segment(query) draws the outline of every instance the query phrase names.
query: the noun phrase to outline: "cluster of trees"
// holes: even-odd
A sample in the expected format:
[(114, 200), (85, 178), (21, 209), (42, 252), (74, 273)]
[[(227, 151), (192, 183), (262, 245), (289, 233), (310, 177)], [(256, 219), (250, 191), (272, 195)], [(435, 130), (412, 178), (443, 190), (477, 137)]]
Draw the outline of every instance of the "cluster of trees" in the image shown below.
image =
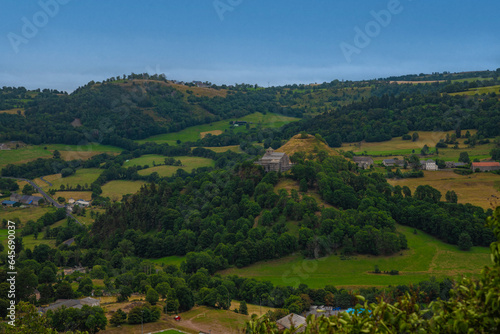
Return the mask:
[[(323, 333), (331, 333), (373, 332), (382, 328), (387, 332), (458, 333), (487, 333), (497, 330), (500, 325), (500, 321), (498, 317), (498, 301), (495, 297), (500, 287), (499, 282), (500, 255), (497, 250), (500, 244), (500, 208), (497, 209), (493, 217), (489, 218), (488, 224), (491, 229), (495, 231), (495, 242), (491, 244), (493, 267), (482, 270), (482, 277), (478, 280), (463, 278), (454, 284), (448, 293), (450, 298), (422, 302), (419, 295), (414, 293), (406, 293), (400, 297), (396, 303), (381, 297), (375, 303), (362, 296), (358, 297), (358, 302), (352, 315), (345, 313), (337, 317), (328, 318), (324, 317), (314, 319), (309, 316), (304, 333), (316, 333), (316, 328), (320, 328)], [(280, 333), (272, 317), (267, 316), (260, 319), (255, 319), (248, 323), (246, 333)]]
[(402, 136), (410, 131), (441, 131), (454, 130), (458, 127), (478, 129), (478, 135), (486, 137), (492, 137), (500, 134), (498, 127), (492, 125), (492, 121), (497, 124), (500, 119), (496, 111), (500, 102), (495, 98), (486, 98), (443, 95), (439, 93), (408, 95), (403, 93), (398, 95), (373, 96), (360, 102), (350, 104), (311, 119), (307, 119), (285, 125), (282, 132), (289, 135), (295, 134), (303, 130), (321, 134), (326, 140), (330, 146), (339, 147), (342, 142), (377, 141), (385, 141), (395, 137)]

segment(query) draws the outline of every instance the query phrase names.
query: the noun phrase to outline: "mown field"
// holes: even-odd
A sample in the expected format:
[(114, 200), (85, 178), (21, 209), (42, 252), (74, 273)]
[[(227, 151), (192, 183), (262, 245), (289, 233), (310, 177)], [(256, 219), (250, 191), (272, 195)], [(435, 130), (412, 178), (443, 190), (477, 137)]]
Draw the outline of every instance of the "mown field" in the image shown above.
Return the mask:
[(299, 120), (298, 118), (291, 117), (268, 113), (265, 115), (259, 112), (239, 118), (236, 118), (190, 127), (178, 132), (159, 135), (136, 141), (139, 143), (151, 142), (162, 143), (167, 143), (171, 145), (176, 145), (176, 141), (179, 140), (182, 142), (191, 141), (196, 141), (202, 137), (202, 133), (217, 131), (218, 132), (222, 132), (231, 128), (236, 132), (245, 132), (247, 127), (243, 126), (235, 127), (229, 124), (230, 121), (238, 120), (252, 122), (251, 127), (256, 127), (261, 123), (262, 127), (273, 128), (278, 128), (288, 123)]
[(500, 205), (500, 175), (489, 173), (474, 173), (470, 175), (459, 175), (449, 170), (443, 171), (424, 171), (424, 178), (420, 178), (393, 180), (387, 180), (391, 185), (408, 186), (414, 192), (419, 185), (427, 184), (439, 190), (443, 196), (442, 201), (447, 191), (453, 190), (458, 194), (458, 203), (470, 203), (481, 207), (485, 209), (494, 208)]
[(137, 192), (145, 182), (141, 181), (134, 181), (114, 180), (116, 181), (111, 181), (102, 186), (102, 191), (103, 191), (101, 196), (105, 197), (109, 197), (113, 201), (120, 201), (123, 195), (129, 194), (133, 194)]
[(46, 213), (55, 211), (55, 208), (51, 207), (42, 207), (31, 206), (24, 208), (5, 207), (0, 208), (0, 221), (4, 219), (11, 220), (15, 218), (20, 218), (21, 224), (25, 224), (27, 221), (32, 220), (36, 221), (38, 219)]
[(9, 164), (20, 164), (35, 160), (39, 158), (51, 158), (54, 150), (59, 150), (63, 159), (68, 160), (80, 159), (85, 160), (95, 155), (103, 153), (118, 154), (123, 150), (113, 146), (95, 144), (81, 145), (45, 144), (47, 145), (29, 145), (18, 149), (6, 150), (0, 150), (0, 168), (2, 168)]
[(204, 148), (209, 149), (217, 153), (222, 153), (228, 151), (232, 151), (238, 153), (243, 153), (239, 145), (232, 145), (232, 146), (214, 147), (206, 147)]
[(60, 185), (68, 186), (66, 185), (75, 186), (79, 184), (83, 187), (86, 183), (89, 187), (90, 184), (96, 180), (103, 171), (97, 168), (90, 168), (88, 169), (78, 169), (73, 175), (63, 178), (60, 173), (56, 174), (48, 175), (43, 177), (43, 179), (53, 184), (50, 187), (49, 184), (38, 178), (34, 180), (35, 183), (44, 189), (51, 189), (49, 188), (60, 189)]
[(137, 166), (142, 166), (147, 165), (150, 167), (139, 171), (138, 174), (143, 175), (148, 175), (156, 171), (161, 177), (172, 176), (178, 169), (182, 169), (189, 172), (196, 168), (214, 166), (214, 161), (210, 159), (198, 157), (184, 156), (172, 157), (176, 160), (180, 160), (183, 166), (166, 166), (168, 165), (154, 166), (160, 164), (164, 164), (165, 156), (157, 155), (149, 154), (151, 155), (145, 155), (138, 158), (132, 159), (124, 163), (124, 167)]
[(139, 175), (148, 175), (156, 171), (161, 177), (165, 177), (172, 176), (178, 169), (182, 169), (189, 173), (195, 168), (208, 167), (212, 167), (216, 164), (212, 159), (197, 157), (191, 157), (186, 156), (182, 157), (173, 157), (177, 160), (179, 160), (182, 162), (182, 166), (161, 166), (151, 167), (147, 169), (144, 169), (138, 172)]
[[(342, 260), (339, 254), (315, 260), (304, 259), (302, 255), (297, 254), (273, 261), (261, 262), (241, 269), (233, 268), (222, 271), (222, 275), (236, 275), (270, 281), (276, 285), (286, 286), (304, 283), (313, 288), (319, 288), (329, 284), (336, 286), (350, 287), (371, 286), (383, 286), (416, 283), (434, 276), (439, 279), (446, 277), (458, 277), (462, 275), (477, 277), (484, 266), (490, 264), (489, 248), (475, 247), (470, 251), (466, 252), (458, 250), (457, 246), (446, 244), (420, 231), (416, 235), (412, 233), (413, 229), (405, 226), (397, 226), (398, 230), (405, 234), (410, 249), (391, 256), (383, 256), (357, 255), (348, 260)], [(375, 264), (383, 271), (398, 270), (401, 275), (372, 274)]]

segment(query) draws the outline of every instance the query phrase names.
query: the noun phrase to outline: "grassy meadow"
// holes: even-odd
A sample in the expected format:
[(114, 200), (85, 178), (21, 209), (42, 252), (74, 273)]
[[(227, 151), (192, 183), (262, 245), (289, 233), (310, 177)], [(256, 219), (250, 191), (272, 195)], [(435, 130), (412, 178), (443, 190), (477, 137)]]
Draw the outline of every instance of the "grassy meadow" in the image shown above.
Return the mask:
[(263, 127), (278, 128), (288, 123), (299, 120), (298, 118), (269, 113), (265, 114), (258, 112), (239, 118), (233, 118), (208, 124), (199, 125), (190, 127), (178, 132), (163, 134), (136, 141), (141, 144), (146, 142), (167, 143), (171, 145), (176, 145), (176, 140), (181, 140), (181, 142), (192, 141), (196, 141), (202, 137), (202, 133), (211, 133), (215, 135), (219, 134), (226, 130), (232, 129), (236, 132), (245, 132), (247, 127), (243, 126), (235, 127), (229, 124), (230, 121), (238, 120), (252, 122), (251, 127), (255, 127), (260, 124)]
[(424, 178), (414, 178), (394, 180), (387, 180), (391, 185), (408, 186), (414, 192), (419, 185), (428, 184), (440, 191), (443, 196), (442, 201), (447, 191), (453, 190), (458, 194), (458, 203), (470, 203), (474, 205), (479, 206), (485, 209), (494, 208), (500, 205), (500, 175), (489, 173), (474, 173), (470, 175), (459, 175), (450, 170), (443, 171), (424, 171)]
[(59, 150), (63, 159), (66, 160), (71, 160), (80, 159), (85, 160), (91, 157), (103, 153), (118, 154), (123, 150), (113, 146), (95, 144), (81, 145), (48, 144), (46, 145), (28, 145), (17, 149), (5, 150), (0, 150), (0, 168), (2, 168), (9, 164), (20, 164), (35, 160), (39, 158), (52, 158), (54, 150)]
[(214, 147), (204, 147), (217, 153), (222, 153), (228, 151), (232, 151), (236, 153), (243, 153), (239, 145), (230, 145), (232, 146)]
[(493, 92), (498, 94), (500, 91), (500, 85), (494, 85), (496, 86), (481, 87), (475, 88), (471, 88), (464, 92), (450, 93), (450, 95), (467, 95), (469, 96), (486, 94), (493, 93)]
[(114, 180), (116, 181), (111, 181), (102, 186), (102, 191), (103, 191), (101, 196), (105, 197), (109, 197), (113, 201), (120, 201), (123, 195), (129, 194), (133, 194), (137, 192), (145, 182), (143, 181), (136, 181)]
[(51, 189), (49, 188), (59, 189), (61, 185), (67, 186), (65, 185), (77, 186), (79, 183), (82, 187), (86, 184), (90, 186), (90, 184), (96, 180), (103, 171), (97, 168), (91, 168), (87, 169), (78, 169), (73, 175), (63, 178), (60, 173), (56, 174), (49, 175), (42, 177), (53, 185), (51, 186), (39, 178), (35, 179), (34, 182), (38, 185), (44, 189)]
[[(304, 283), (313, 288), (319, 288), (329, 284), (336, 286), (350, 287), (371, 286), (383, 286), (416, 283), (434, 276), (439, 279), (447, 277), (458, 277), (462, 275), (477, 277), (484, 266), (490, 264), (490, 248), (474, 247), (468, 252), (461, 251), (455, 246), (444, 243), (431, 236), (420, 231), (415, 235), (412, 228), (399, 225), (397, 229), (407, 237), (409, 249), (390, 256), (357, 255), (348, 260), (342, 260), (340, 256), (334, 255), (314, 260), (304, 259), (302, 255), (296, 254), (281, 259), (257, 263), (241, 269), (234, 268), (226, 269), (220, 273), (224, 275), (236, 275), (270, 281), (276, 285), (286, 286)], [(375, 264), (383, 271), (398, 270), (401, 275), (372, 274)]]

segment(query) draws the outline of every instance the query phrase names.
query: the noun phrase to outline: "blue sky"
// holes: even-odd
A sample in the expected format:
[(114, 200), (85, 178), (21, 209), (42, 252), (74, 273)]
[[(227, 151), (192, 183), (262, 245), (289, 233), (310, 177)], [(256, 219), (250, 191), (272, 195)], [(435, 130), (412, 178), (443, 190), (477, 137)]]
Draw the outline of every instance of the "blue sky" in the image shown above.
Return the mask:
[[(169, 79), (210, 81), (217, 84), (256, 83), (263, 86), (296, 83), (328, 82), (335, 79), (361, 80), (402, 74), (493, 69), (500, 67), (500, 1), (492, 0), (478, 2), (455, 0), (428, 1), (424, 0), (357, 0), (313, 0), (309, 1), (287, 0), (99, 0), (3, 0), (0, 13), (0, 86), (24, 86), (28, 88), (52, 88), (71, 91), (91, 80), (99, 81), (108, 77), (132, 73), (165, 73)], [(371, 12), (379, 13), (383, 20), (378, 23)]]

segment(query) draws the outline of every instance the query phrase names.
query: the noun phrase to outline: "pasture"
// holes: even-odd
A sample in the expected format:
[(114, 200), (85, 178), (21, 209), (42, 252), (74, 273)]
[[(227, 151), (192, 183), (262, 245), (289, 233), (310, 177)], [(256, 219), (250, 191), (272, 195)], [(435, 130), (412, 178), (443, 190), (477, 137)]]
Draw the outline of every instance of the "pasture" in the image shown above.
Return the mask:
[[(457, 246), (444, 243), (431, 236), (419, 231), (416, 235), (412, 233), (413, 229), (409, 227), (398, 225), (397, 230), (404, 233), (408, 240), (409, 249), (390, 256), (356, 255), (347, 260), (342, 260), (340, 256), (335, 254), (319, 259), (305, 259), (302, 255), (296, 254), (280, 259), (257, 263), (241, 269), (232, 268), (219, 272), (224, 275), (236, 275), (270, 281), (275, 285), (286, 286), (297, 286), (303, 282), (312, 288), (319, 288), (329, 284), (339, 287), (383, 286), (416, 283), (434, 276), (439, 279), (447, 277), (457, 278), (462, 275), (477, 277), (484, 266), (491, 264), (489, 248), (479, 247), (474, 247), (468, 252), (460, 251)], [(400, 275), (372, 274), (375, 264), (383, 271), (398, 270)]]
[(86, 160), (95, 155), (103, 153), (118, 154), (123, 150), (117, 147), (97, 144), (78, 145), (48, 144), (46, 145), (28, 145), (17, 149), (5, 150), (0, 150), (0, 168), (2, 168), (9, 164), (21, 164), (41, 158), (47, 159), (52, 157), (54, 149), (60, 151), (62, 159), (67, 161), (79, 159)]
[(141, 181), (134, 181), (114, 180), (116, 181), (111, 181), (102, 186), (102, 191), (103, 191), (101, 196), (105, 197), (109, 197), (113, 201), (120, 201), (123, 195), (129, 194), (133, 194), (137, 192), (145, 182)]
[[(435, 146), (441, 139), (445, 139), (447, 133), (451, 135), (454, 131), (440, 132), (442, 131), (416, 131), (419, 135), (419, 139), (414, 142), (410, 140), (404, 140), (400, 137), (392, 138), (391, 140), (383, 142), (375, 142), (343, 143), (341, 149), (345, 151), (352, 151), (357, 154), (364, 154), (374, 157), (375, 163), (381, 163), (383, 159), (397, 157), (401, 158), (405, 155), (409, 155), (413, 153), (420, 154), (421, 149), (426, 145), (434, 152)], [(446, 148), (439, 148), (439, 155), (431, 155), (424, 158), (440, 159), (446, 161), (458, 161), (461, 152), (468, 152), (470, 160), (477, 159), (481, 160), (490, 158), (490, 152), (494, 147), (493, 143), (486, 144), (473, 147), (469, 147), (463, 142), (467, 139), (464, 136), (467, 130), (462, 130), (462, 138), (458, 138), (459, 147), (455, 149), (450, 145)], [(470, 134), (475, 134), (478, 130), (469, 130)]]
[(203, 148), (211, 150), (217, 153), (222, 153), (228, 151), (232, 151), (238, 153), (243, 153), (239, 145), (232, 145), (232, 146), (214, 147), (205, 147)]
[(161, 177), (168, 177), (174, 175), (178, 169), (182, 169), (189, 173), (195, 168), (206, 167), (213, 167), (216, 163), (212, 160), (207, 158), (197, 157), (191, 157), (186, 156), (182, 157), (174, 157), (174, 159), (182, 161), (182, 166), (169, 166), (165, 165), (161, 166), (151, 167), (147, 169), (140, 170), (138, 173), (140, 175), (148, 175), (156, 171)]
[(237, 133), (246, 131), (246, 127), (244, 126), (235, 127), (229, 124), (232, 121), (238, 120), (243, 121), (252, 122), (251, 127), (255, 127), (259, 125), (265, 128), (278, 128), (288, 123), (299, 120), (298, 118), (269, 113), (265, 114), (258, 112), (239, 118), (233, 118), (212, 123), (189, 127), (181, 131), (153, 136), (145, 139), (136, 141), (141, 144), (146, 142), (167, 143), (171, 145), (176, 145), (176, 141), (179, 140), (182, 142), (190, 141), (194, 142), (201, 138), (203, 133), (215, 133), (219, 134), (227, 130), (232, 129)]
[(462, 92), (450, 93), (450, 95), (467, 95), (469, 96), (486, 94), (493, 93), (500, 93), (500, 85), (494, 85), (496, 86), (481, 87), (475, 88), (471, 88), (466, 91)]
[(470, 175), (459, 175), (450, 170), (442, 170), (438, 171), (424, 171), (424, 178), (413, 178), (394, 180), (388, 180), (388, 183), (392, 185), (407, 186), (411, 189), (413, 193), (418, 186), (426, 184), (430, 185), (438, 190), (442, 193), (442, 201), (444, 201), (444, 197), (447, 191), (454, 190), (458, 196), (458, 203), (470, 203), (474, 205), (479, 206), (485, 209), (494, 208), (500, 205), (500, 176), (492, 173), (474, 173)]
[(73, 175), (63, 178), (61, 174), (55, 174), (49, 175), (42, 177), (53, 185), (51, 186), (39, 178), (38, 178), (33, 181), (44, 189), (60, 189), (61, 184), (65, 186), (69, 185), (74, 187), (79, 184), (83, 187), (86, 183), (89, 187), (90, 184), (96, 180), (103, 171), (97, 168), (91, 168), (87, 169), (78, 169)]
[(27, 221), (31, 220), (35, 221), (37, 220), (46, 213), (55, 211), (55, 208), (51, 207), (44, 207), (28, 206), (30, 207), (20, 208), (21, 207), (16, 208), (12, 207), (0, 208), (0, 220), (6, 219), (8, 220), (12, 220), (15, 218), (19, 218), (23, 226)]
[(149, 261), (161, 267), (168, 265), (173, 265), (180, 266), (180, 264), (184, 261), (184, 257), (178, 256), (169, 256), (165, 257), (156, 259), (149, 259)]

